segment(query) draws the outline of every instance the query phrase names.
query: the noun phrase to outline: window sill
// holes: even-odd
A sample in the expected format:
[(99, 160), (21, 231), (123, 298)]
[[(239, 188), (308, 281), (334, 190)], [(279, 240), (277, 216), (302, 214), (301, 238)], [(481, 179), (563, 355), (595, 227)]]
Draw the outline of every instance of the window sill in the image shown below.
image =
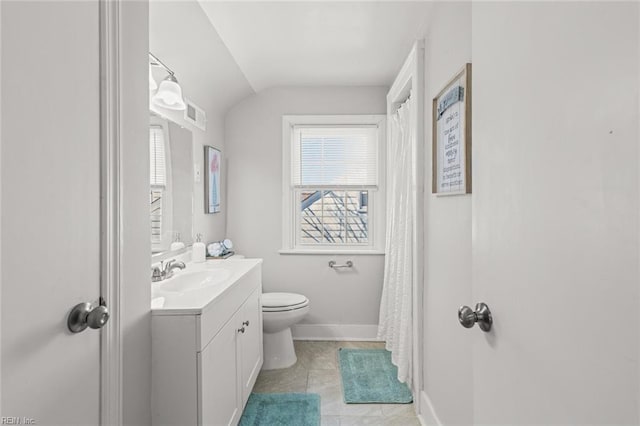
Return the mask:
[(368, 249), (351, 249), (347, 250), (343, 249), (297, 249), (282, 249), (277, 252), (282, 255), (385, 255), (385, 252), (382, 250)]

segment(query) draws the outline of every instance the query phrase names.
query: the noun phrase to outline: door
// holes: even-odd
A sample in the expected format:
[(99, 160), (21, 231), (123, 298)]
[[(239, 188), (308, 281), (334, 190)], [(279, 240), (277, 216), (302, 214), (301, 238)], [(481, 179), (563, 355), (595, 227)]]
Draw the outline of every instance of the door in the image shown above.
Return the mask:
[(239, 386), (239, 371), (237, 349), (237, 340), (239, 332), (239, 315), (235, 314), (203, 350), (198, 355), (199, 376), (201, 380), (199, 396), (199, 409), (201, 413), (199, 424), (206, 426), (236, 425), (239, 420), (241, 413), (241, 390)]
[(238, 336), (241, 375), (242, 397), (242, 408), (246, 403), (254, 385), (263, 363), (263, 343), (262, 311), (260, 303), (261, 289), (258, 289), (251, 294), (239, 311), (239, 321), (241, 329), (245, 331)]
[(100, 277), (99, 34), (98, 1), (44, 2), (1, 1), (2, 162), (1, 167), (2, 220), (1, 224), (2, 282), (1, 306), (2, 416), (19, 417), (24, 425), (29, 418), (39, 425), (99, 425), (100, 355), (100, 332), (89, 329), (74, 335), (67, 330), (67, 315), (72, 307), (81, 302), (96, 302), (100, 293)]
[(475, 424), (638, 424), (638, 61), (638, 3), (516, 3), (497, 4), (473, 3), (473, 22), (473, 302), (486, 302), (493, 313), (494, 328), (488, 333), (473, 329), (474, 417)]

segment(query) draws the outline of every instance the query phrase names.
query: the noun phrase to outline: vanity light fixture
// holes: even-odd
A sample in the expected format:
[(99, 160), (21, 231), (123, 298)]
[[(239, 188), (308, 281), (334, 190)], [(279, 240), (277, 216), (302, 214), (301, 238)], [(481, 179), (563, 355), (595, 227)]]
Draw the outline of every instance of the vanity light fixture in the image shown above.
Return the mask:
[(153, 79), (151, 64), (149, 66), (149, 91), (151, 92), (155, 91), (158, 87), (158, 86), (154, 78)]
[(161, 82), (156, 93), (152, 98), (153, 104), (162, 108), (174, 110), (186, 110), (186, 105), (183, 99), (182, 90), (175, 76), (175, 73), (157, 58), (156, 56), (149, 52), (149, 62), (151, 66), (155, 66), (163, 68), (169, 75)]

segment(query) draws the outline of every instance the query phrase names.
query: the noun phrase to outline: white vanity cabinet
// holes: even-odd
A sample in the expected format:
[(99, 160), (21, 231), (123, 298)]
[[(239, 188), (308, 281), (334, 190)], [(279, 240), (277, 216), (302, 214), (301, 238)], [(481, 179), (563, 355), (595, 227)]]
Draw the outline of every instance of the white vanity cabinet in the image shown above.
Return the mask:
[(260, 266), (259, 262), (198, 312), (187, 312), (177, 309), (165, 309), (161, 312), (152, 310), (152, 425), (201, 425), (224, 426), (237, 424), (261, 368), (263, 359), (262, 342), (262, 320), (260, 298), (262, 291)]

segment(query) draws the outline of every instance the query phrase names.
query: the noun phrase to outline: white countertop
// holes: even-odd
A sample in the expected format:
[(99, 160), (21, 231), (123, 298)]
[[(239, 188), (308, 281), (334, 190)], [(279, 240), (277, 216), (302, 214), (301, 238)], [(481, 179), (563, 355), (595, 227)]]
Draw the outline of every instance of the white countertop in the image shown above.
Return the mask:
[[(231, 258), (223, 260), (208, 260), (203, 263), (188, 262), (184, 270), (176, 270), (172, 278), (159, 282), (151, 283), (152, 292), (151, 309), (152, 315), (175, 315), (200, 314), (220, 296), (225, 293), (242, 277), (262, 263), (262, 259), (235, 259)], [(207, 284), (190, 286), (190, 284), (200, 283), (204, 279)]]

